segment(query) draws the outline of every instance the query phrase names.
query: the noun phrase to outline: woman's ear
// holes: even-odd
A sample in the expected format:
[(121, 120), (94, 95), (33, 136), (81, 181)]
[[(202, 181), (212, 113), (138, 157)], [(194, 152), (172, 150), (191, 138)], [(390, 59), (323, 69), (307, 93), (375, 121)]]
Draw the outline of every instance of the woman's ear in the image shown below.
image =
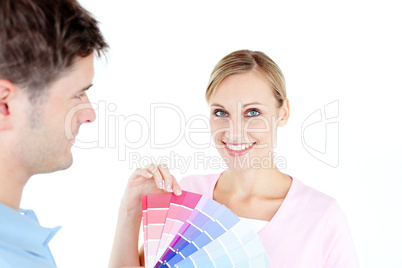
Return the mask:
[(286, 99), (285, 100), (281, 108), (280, 107), (279, 116), (279, 120), (277, 125), (280, 126), (285, 126), (289, 118), (290, 113), (289, 106), (289, 101), (290, 100)]
[(4, 79), (0, 79), (0, 131), (10, 129), (11, 125), (10, 119), (9, 116), (10, 112), (9, 111), (9, 103), (12, 98), (16, 95), (16, 91), (18, 90), (16, 85), (15, 85), (9, 81)]

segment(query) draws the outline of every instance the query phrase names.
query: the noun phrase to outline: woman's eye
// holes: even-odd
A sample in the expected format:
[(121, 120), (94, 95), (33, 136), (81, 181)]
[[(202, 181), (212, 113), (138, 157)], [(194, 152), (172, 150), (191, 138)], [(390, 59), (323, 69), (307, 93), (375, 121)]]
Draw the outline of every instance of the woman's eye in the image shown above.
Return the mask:
[(246, 114), (246, 116), (250, 117), (254, 117), (259, 115), (261, 113), (259, 111), (255, 110), (249, 110)]
[(218, 110), (214, 112), (215, 115), (220, 117), (224, 117), (227, 116), (227, 113), (221, 110)]

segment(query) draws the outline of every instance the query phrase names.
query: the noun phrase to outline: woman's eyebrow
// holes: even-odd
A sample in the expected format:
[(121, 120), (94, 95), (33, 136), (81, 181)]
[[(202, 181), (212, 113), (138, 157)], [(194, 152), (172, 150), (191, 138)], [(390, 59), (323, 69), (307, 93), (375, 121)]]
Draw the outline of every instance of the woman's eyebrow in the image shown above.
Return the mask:
[[(253, 103), (249, 103), (245, 104), (242, 106), (243, 108), (248, 106), (255, 105), (260, 105), (265, 106), (267, 105), (257, 102), (251, 102)], [(210, 105), (212, 106), (210, 107), (214, 106), (223, 108), (225, 107), (219, 104), (214, 103)]]
[(257, 102), (251, 102), (253, 103), (248, 103), (243, 105), (243, 109), (244, 108), (248, 106), (255, 105), (260, 105), (265, 106), (267, 105)]
[(213, 103), (212, 105), (211, 103), (211, 107), (214, 106), (224, 108), (224, 106), (221, 106), (223, 105)]

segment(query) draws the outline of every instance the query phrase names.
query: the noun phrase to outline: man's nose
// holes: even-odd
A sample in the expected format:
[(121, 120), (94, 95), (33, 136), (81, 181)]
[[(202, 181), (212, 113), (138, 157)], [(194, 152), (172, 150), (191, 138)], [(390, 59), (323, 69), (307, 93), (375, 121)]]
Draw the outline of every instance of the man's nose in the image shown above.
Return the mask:
[(87, 102), (89, 103), (84, 104), (84, 108), (83, 106), (81, 110), (80, 108), (80, 112), (78, 120), (81, 123), (89, 123), (94, 122), (96, 118), (96, 114), (91, 104), (91, 103)]

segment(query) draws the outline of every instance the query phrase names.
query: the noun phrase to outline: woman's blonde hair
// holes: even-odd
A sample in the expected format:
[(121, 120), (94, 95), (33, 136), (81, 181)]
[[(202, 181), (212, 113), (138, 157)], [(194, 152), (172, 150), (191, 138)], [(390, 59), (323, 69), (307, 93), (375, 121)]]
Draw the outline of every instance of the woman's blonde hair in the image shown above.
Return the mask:
[(274, 91), (274, 95), (278, 104), (278, 108), (281, 107), (286, 99), (285, 79), (278, 65), (270, 58), (262, 52), (246, 50), (239, 50), (229, 54), (219, 61), (212, 72), (206, 92), (206, 99), (208, 103), (216, 91), (220, 83), (227, 77), (231, 75), (245, 73), (253, 70), (260, 71), (261, 74), (265, 75), (268, 79)]

